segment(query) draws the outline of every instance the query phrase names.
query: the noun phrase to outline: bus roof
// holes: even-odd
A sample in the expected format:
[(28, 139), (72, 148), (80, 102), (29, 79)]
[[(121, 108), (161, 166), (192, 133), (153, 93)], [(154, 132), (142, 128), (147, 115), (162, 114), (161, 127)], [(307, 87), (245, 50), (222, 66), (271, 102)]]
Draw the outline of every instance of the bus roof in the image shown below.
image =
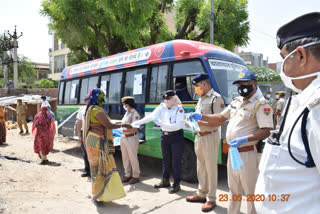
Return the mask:
[(245, 65), (244, 61), (240, 57), (229, 51), (215, 45), (189, 40), (175, 40), (136, 49), (102, 58), (66, 67), (62, 72), (60, 80), (62, 80), (95, 74), (97, 73), (120, 69), (133, 67), (141, 65), (180, 60), (200, 57), (215, 58), (234, 62), (240, 64)]

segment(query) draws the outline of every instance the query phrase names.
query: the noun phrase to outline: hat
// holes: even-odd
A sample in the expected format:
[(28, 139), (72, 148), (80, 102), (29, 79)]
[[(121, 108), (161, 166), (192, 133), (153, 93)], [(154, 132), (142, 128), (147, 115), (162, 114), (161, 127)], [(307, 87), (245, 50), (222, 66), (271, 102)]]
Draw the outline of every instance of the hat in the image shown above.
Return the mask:
[(244, 81), (255, 80), (256, 82), (256, 78), (253, 72), (247, 69), (245, 69), (241, 71), (238, 75), (238, 79), (233, 82), (233, 84), (235, 84), (240, 81)]
[(134, 103), (134, 97), (128, 96), (121, 98), (121, 102), (124, 103), (128, 104), (126, 103), (130, 100), (132, 100)]
[(42, 97), (41, 95), (41, 99), (46, 99), (46, 96), (43, 95)]
[(197, 75), (193, 78), (192, 83), (194, 85), (195, 85), (200, 82), (204, 80), (209, 79), (209, 75), (206, 73), (201, 73)]
[(90, 99), (90, 96), (88, 95), (87, 96), (86, 95), (84, 99), (85, 101)]
[(174, 91), (173, 90), (169, 90), (165, 92), (164, 91), (163, 98), (163, 99), (167, 99), (169, 97), (175, 96), (176, 95)]
[(320, 37), (320, 13), (318, 12), (312, 12), (314, 13), (309, 13), (301, 16), (280, 27), (277, 33), (277, 45), (279, 49), (283, 49), (281, 48), (287, 43), (296, 40), (309, 37)]
[(276, 91), (275, 94), (285, 94), (285, 92), (283, 91)]
[(20, 98), (18, 98), (17, 101), (22, 101), (22, 99)]

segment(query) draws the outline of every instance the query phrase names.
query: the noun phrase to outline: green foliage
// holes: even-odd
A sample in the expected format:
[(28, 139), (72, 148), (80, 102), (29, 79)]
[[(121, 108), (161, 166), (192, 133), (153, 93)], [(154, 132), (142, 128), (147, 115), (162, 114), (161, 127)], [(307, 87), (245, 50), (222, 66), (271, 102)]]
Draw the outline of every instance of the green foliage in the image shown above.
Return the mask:
[(39, 88), (55, 88), (55, 86), (54, 82), (47, 79), (44, 79), (44, 78), (40, 80), (39, 83)]
[[(102, 0), (43, 0), (42, 5), (41, 14), (50, 18), (50, 28), (54, 30), (56, 34), (71, 51), (69, 64), (73, 64), (98, 58), (153, 44), (175, 39), (185, 39), (209, 42), (210, 26), (210, 0), (139, 0)], [(247, 0), (215, 0), (215, 44), (222, 46), (229, 50), (233, 49), (235, 45), (242, 46), (247, 44), (249, 39), (248, 36), (249, 28), (247, 8)], [(174, 19), (177, 32), (170, 32), (163, 14), (170, 11), (175, 13)]]
[(273, 70), (262, 67), (248, 66), (249, 70), (250, 70), (256, 75), (257, 81), (266, 81), (270, 82), (277, 81), (281, 81), (280, 74), (279, 72), (273, 71)]

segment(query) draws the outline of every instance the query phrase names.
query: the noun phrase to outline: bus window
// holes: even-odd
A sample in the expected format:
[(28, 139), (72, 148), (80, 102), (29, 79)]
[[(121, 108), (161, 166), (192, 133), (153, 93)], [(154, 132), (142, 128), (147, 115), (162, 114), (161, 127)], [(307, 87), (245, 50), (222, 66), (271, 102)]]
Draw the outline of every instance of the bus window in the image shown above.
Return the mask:
[(122, 73), (113, 73), (115, 74), (111, 74), (110, 82), (109, 95), (109, 103), (118, 103), (120, 102), (122, 78)]
[(145, 92), (144, 88), (146, 87), (146, 82), (147, 68), (140, 68), (142, 69), (138, 69), (126, 73), (126, 79), (124, 92), (124, 96), (133, 96), (135, 100), (136, 103), (144, 103), (145, 101)]
[(64, 103), (65, 104), (70, 104), (70, 95), (69, 97), (71, 90), (71, 81), (67, 81), (69, 82), (66, 82), (65, 90)]
[(199, 99), (199, 95), (196, 94), (192, 82), (193, 77), (200, 73), (204, 73), (204, 69), (200, 61), (199, 60), (195, 60), (193, 61), (179, 62), (174, 64), (173, 71), (173, 77), (174, 89), (176, 92), (181, 101), (195, 101)]
[(87, 95), (89, 94), (90, 90), (94, 88), (98, 88), (99, 87), (98, 84), (98, 80), (99, 76), (94, 76), (89, 78), (88, 89)]
[(59, 91), (59, 98), (58, 103), (61, 104), (63, 103), (63, 94), (64, 86), (65, 82), (61, 82), (60, 84)]
[(151, 81), (150, 86), (150, 92), (149, 99), (151, 103), (160, 103), (162, 100), (162, 94), (165, 90), (166, 91), (167, 82), (168, 70), (168, 65), (162, 65), (160, 66), (152, 67)]
[(86, 79), (82, 79), (81, 82), (80, 97), (80, 104), (84, 104), (85, 95), (86, 97), (88, 94), (88, 86), (89, 78), (84, 78)]
[[(79, 95), (79, 80), (74, 80), (71, 82), (70, 97), (70, 103), (68, 104), (77, 104)], [(67, 96), (69, 95), (68, 93)]]
[(108, 100), (108, 94), (110, 82), (110, 75), (105, 75), (101, 77), (101, 85), (100, 87), (102, 91), (104, 91), (106, 99), (106, 103), (110, 102)]

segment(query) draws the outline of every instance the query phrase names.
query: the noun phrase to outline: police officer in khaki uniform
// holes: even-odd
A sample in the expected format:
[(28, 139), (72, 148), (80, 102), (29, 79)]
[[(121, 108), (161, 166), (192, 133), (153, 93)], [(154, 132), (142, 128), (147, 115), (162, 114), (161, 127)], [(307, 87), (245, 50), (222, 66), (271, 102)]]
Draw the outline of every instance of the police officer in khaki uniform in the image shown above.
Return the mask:
[(282, 117), (281, 117), (283, 110), (285, 106), (286, 101), (284, 97), (285, 97), (285, 92), (283, 91), (277, 91), (276, 93), (276, 97), (277, 101), (276, 108), (274, 114), (275, 119), (276, 117), (276, 123), (275, 127), (276, 129), (280, 128), (280, 122)]
[(23, 102), (22, 104), (22, 99), (17, 99), (16, 114), (17, 112), (17, 120), (19, 127), (20, 131), (19, 134), (22, 134), (23, 132), (22, 124), (23, 125), (24, 125), (26, 132), (24, 133), (28, 134), (29, 132), (28, 133), (28, 128), (26, 120), (27, 107)]
[[(200, 131), (196, 135), (194, 147), (197, 158), (197, 173), (199, 184), (197, 192), (191, 196), (187, 196), (186, 199), (189, 202), (206, 202), (202, 207), (203, 212), (210, 211), (214, 208), (216, 199), (217, 179), (217, 162), (218, 152), (220, 137), (219, 132), (217, 127), (209, 127), (201, 126)], [(192, 82), (195, 86), (195, 92), (201, 96), (198, 102), (195, 110), (199, 113), (204, 114), (209, 114), (220, 113), (224, 108), (224, 102), (221, 96), (216, 92), (212, 89), (209, 77), (209, 75), (205, 73), (196, 75)], [(203, 123), (204, 125), (208, 123)]]
[[(122, 183), (128, 182), (132, 184), (139, 182), (140, 171), (138, 157), (137, 155), (139, 143), (139, 139), (137, 133), (137, 128), (130, 129), (123, 129), (123, 134), (120, 140), (120, 145), (122, 156), (122, 160), (125, 174), (122, 179)], [(123, 103), (123, 107), (126, 111), (126, 112), (121, 122), (130, 124), (140, 119), (140, 116), (136, 109), (137, 104), (135, 102), (133, 97), (126, 96), (128, 97), (122, 97), (121, 102)]]
[[(212, 126), (223, 125), (225, 121), (229, 119), (226, 138), (229, 145), (233, 147), (237, 147), (244, 165), (237, 171), (232, 169), (230, 157), (228, 160), (227, 166), (228, 170), (228, 183), (230, 191), (230, 204), (227, 212), (231, 214), (236, 214), (240, 213), (241, 201), (231, 200), (233, 199), (232, 195), (242, 195), (244, 190), (245, 195), (250, 194), (254, 194), (255, 185), (258, 174), (258, 159), (256, 146), (259, 140), (266, 138), (270, 135), (270, 131), (273, 127), (273, 111), (270, 105), (265, 99), (257, 90), (257, 84), (255, 75), (250, 71), (246, 69), (239, 73), (238, 79), (233, 83), (237, 85), (240, 97), (236, 97), (226, 109), (221, 114), (206, 115), (202, 115), (198, 113), (193, 113), (189, 116), (195, 120), (200, 120), (208, 122)], [(247, 201), (247, 213), (250, 214), (256, 213), (254, 205), (254, 201)]]

